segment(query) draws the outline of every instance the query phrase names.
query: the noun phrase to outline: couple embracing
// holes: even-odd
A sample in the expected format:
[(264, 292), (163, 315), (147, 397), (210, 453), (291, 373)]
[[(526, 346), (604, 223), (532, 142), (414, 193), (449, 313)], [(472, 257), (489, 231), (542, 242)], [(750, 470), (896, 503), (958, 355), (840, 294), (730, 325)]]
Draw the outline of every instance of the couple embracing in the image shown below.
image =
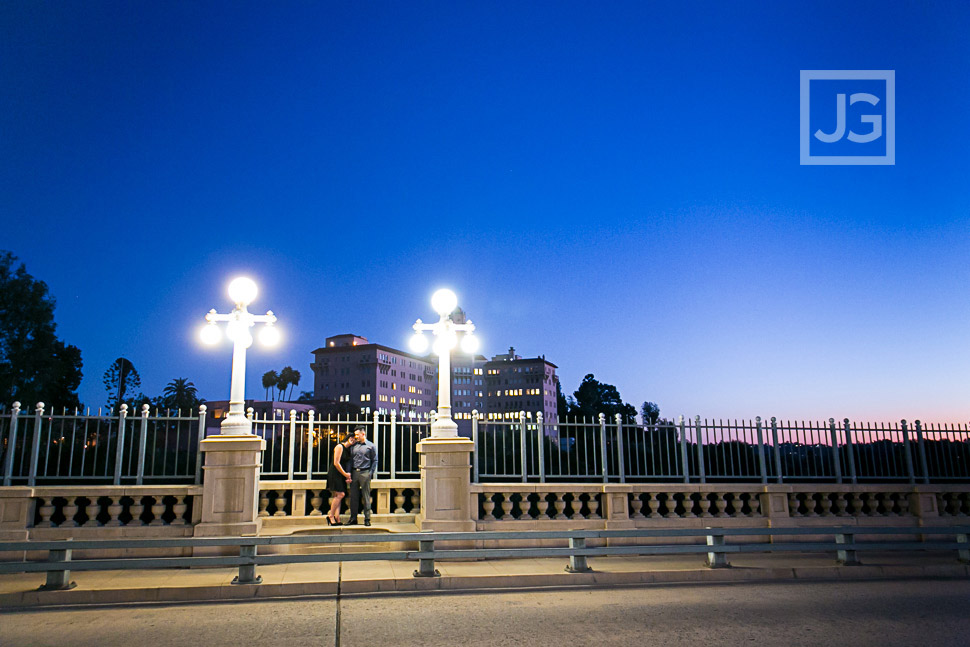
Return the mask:
[(370, 526), (371, 509), (370, 486), (377, 469), (377, 451), (375, 445), (367, 440), (365, 426), (356, 427), (353, 434), (345, 433), (340, 437), (340, 442), (334, 446), (328, 471), (327, 486), (331, 494), (331, 506), (327, 516), (328, 525), (340, 526), (340, 510), (343, 499), (350, 490), (350, 517), (347, 525), (356, 525), (358, 514), (363, 503), (364, 525)]

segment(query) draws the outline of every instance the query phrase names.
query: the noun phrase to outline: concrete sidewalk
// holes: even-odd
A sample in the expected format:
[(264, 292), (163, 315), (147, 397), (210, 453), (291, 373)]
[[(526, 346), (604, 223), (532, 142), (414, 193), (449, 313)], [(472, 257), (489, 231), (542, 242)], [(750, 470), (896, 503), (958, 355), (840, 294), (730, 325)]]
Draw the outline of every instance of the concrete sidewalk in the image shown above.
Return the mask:
[(772, 554), (749, 554), (730, 556), (731, 568), (709, 569), (703, 564), (703, 556), (623, 556), (589, 558), (592, 573), (567, 573), (565, 558), (511, 559), (436, 562), (440, 578), (413, 578), (417, 562), (389, 561), (270, 565), (256, 568), (263, 584), (235, 586), (230, 583), (238, 572), (236, 568), (80, 571), (71, 574), (78, 587), (67, 591), (37, 591), (47, 576), (42, 573), (0, 575), (0, 609), (74, 605), (203, 601), (310, 596), (332, 596), (392, 592), (453, 591), (583, 586), (616, 586), (664, 583), (742, 582), (776, 580), (846, 580), (900, 578), (970, 578), (970, 567), (958, 562), (954, 551), (913, 553), (859, 553), (863, 566), (837, 566), (834, 553)]

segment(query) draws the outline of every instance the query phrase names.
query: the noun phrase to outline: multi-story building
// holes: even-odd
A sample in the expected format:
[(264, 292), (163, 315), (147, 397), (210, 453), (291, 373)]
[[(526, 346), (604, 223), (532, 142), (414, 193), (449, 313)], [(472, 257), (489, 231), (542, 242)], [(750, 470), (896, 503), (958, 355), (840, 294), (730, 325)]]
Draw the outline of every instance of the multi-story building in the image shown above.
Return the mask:
[(366, 338), (349, 333), (327, 338), (324, 346), (313, 351), (314, 360), (311, 366), (314, 376), (314, 399), (353, 403), (359, 406), (364, 413), (397, 411), (399, 417), (412, 417), (427, 418), (436, 403), (436, 362), (378, 344), (370, 343)]
[(485, 420), (507, 420), (517, 418), (522, 410), (530, 416), (542, 411), (544, 420), (548, 423), (554, 423), (558, 421), (557, 406), (557, 385), (556, 366), (541, 356), (533, 358), (523, 358), (515, 353), (514, 348), (510, 348), (507, 354), (497, 355), (483, 365), (485, 386), (485, 408), (482, 412)]
[[(327, 338), (324, 346), (313, 351), (314, 401), (349, 402), (359, 406), (364, 413), (397, 411), (399, 417), (414, 417), (425, 419), (437, 405), (437, 358), (432, 355), (421, 357), (369, 341), (361, 336), (345, 334)], [(460, 353), (452, 354), (451, 396), (452, 414), (461, 435), (470, 436), (472, 411), (477, 410), (483, 420), (513, 420), (524, 410), (530, 419), (541, 410), (546, 423), (557, 423), (557, 367), (543, 357), (521, 358), (511, 347), (508, 354), (494, 356), (490, 361), (481, 355), (470, 356)], [(464, 322), (464, 312), (456, 315)]]

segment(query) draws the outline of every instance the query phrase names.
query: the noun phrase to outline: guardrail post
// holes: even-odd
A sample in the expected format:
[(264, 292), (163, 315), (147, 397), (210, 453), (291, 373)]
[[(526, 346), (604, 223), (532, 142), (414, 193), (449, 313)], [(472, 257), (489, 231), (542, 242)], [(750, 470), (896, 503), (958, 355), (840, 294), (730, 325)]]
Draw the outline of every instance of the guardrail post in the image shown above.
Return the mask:
[(126, 421), (128, 405), (123, 403), (119, 406), (118, 423), (118, 430), (116, 436), (116, 450), (113, 485), (119, 485), (121, 481), (124, 446)]
[(850, 479), (852, 484), (857, 484), (856, 466), (854, 456), (854, 444), (852, 438), (851, 428), (849, 419), (845, 418), (843, 421), (845, 440), (847, 447), (847, 458), (849, 465), (849, 469)]
[(915, 429), (917, 437), (918, 450), (922, 474), (922, 479), (924, 484), (930, 484), (930, 479), (924, 437), (922, 431), (921, 420), (915, 420)]
[(13, 469), (14, 455), (16, 445), (19, 417), (21, 402), (15, 401), (12, 406), (11, 415), (10, 430), (7, 441), (7, 446), (4, 465), (3, 487), (11, 486)]
[(961, 563), (970, 564), (970, 543), (968, 543), (968, 534), (957, 534), (956, 538), (958, 543), (964, 546), (958, 549), (958, 559)]
[(618, 413), (615, 415), (617, 435), (618, 468), (620, 483), (625, 483), (625, 471), (624, 448), (623, 438), (622, 434), (623, 430), (622, 425), (622, 415)]
[(604, 484), (608, 482), (608, 464), (607, 453), (606, 430), (605, 414), (601, 412), (598, 416), (600, 428), (602, 480)]
[[(725, 553), (716, 551), (712, 551), (707, 553), (705, 565), (710, 568), (726, 568), (730, 566)], [(720, 547), (725, 545), (725, 538), (723, 534), (715, 534), (714, 533), (706, 535), (706, 542), (709, 547)], [(705, 530), (712, 530), (710, 527), (706, 527)]]
[(706, 467), (704, 461), (704, 454), (703, 443), (700, 431), (701, 428), (700, 423), (701, 420), (698, 414), (695, 418), (695, 432), (697, 455), (698, 464), (699, 482), (703, 484), (706, 483)]
[(31, 447), (31, 455), (28, 482), (28, 486), (32, 487), (35, 486), (38, 469), (40, 442), (40, 438), (42, 431), (42, 420), (45, 404), (42, 402), (38, 402), (35, 409), (35, 415), (34, 432)]
[(473, 449), (471, 458), (473, 470), (473, 483), (479, 483), (479, 445), (478, 441), (479, 429), (479, 413), (477, 409), (472, 411), (472, 435)]
[[(579, 573), (593, 571), (588, 565), (586, 555), (570, 554), (570, 561), (565, 570), (571, 573)], [(586, 548), (586, 539), (583, 537), (569, 537), (569, 548), (572, 550), (581, 550)]]
[(288, 458), (287, 479), (291, 481), (294, 479), (294, 471), (296, 440), (296, 417), (297, 413), (295, 409), (291, 409), (289, 413), (288, 444), (289, 449), (288, 454)]
[(545, 483), (545, 453), (544, 446), (545, 442), (544, 425), (543, 413), (540, 411), (536, 413), (536, 418), (538, 433), (537, 440), (538, 452), (538, 463), (539, 483)]
[[(841, 565), (850, 566), (859, 565), (860, 563), (857, 558), (856, 551), (844, 548), (837, 549), (837, 562)], [(854, 535), (847, 533), (840, 533), (835, 536), (837, 545), (854, 545)]]
[(419, 558), (419, 568), (413, 572), (413, 577), (440, 577), (440, 573), (434, 566), (434, 560), (433, 556), (434, 548), (434, 539), (419, 540), (419, 553), (431, 553), (433, 557), (423, 558)]
[(690, 483), (689, 460), (687, 452), (687, 446), (685, 422), (684, 416), (680, 414), (678, 422), (680, 435), (680, 443), (683, 478), (684, 483)]
[(240, 559), (254, 560), (252, 562), (240, 564), (239, 569), (239, 574), (232, 580), (231, 584), (235, 585), (252, 584), (261, 584), (262, 580), (261, 576), (255, 575), (255, 558), (257, 555), (257, 545), (254, 544), (250, 545), (240, 545)]
[(524, 411), (519, 411), (520, 440), (522, 482), (527, 482), (528, 475), (527, 462), (527, 443), (526, 420), (526, 415)]
[[(71, 574), (69, 568), (72, 552), (69, 548), (55, 550), (49, 550), (48, 557), (48, 562), (55, 563), (64, 563), (64, 569), (47, 571), (46, 583), (37, 590), (49, 591), (52, 590), (69, 590), (76, 587), (76, 582), (69, 581)], [(64, 542), (70, 542), (74, 540), (70, 538)]]
[[(397, 440), (397, 411), (393, 409), (390, 412), (390, 429), (389, 433), (390, 461), (390, 479), (397, 479), (396, 472)], [(375, 411), (375, 422), (378, 414)]]
[(907, 421), (904, 418), (901, 423), (903, 437), (904, 451), (908, 480), (909, 484), (915, 484), (915, 475), (913, 459), (910, 441), (908, 431)]
[[(150, 407), (146, 402), (141, 409), (141, 421), (139, 435), (139, 453), (136, 476), (136, 485), (143, 485), (147, 442), (148, 420)], [(157, 430), (156, 432), (156, 440), (157, 438)]]
[(836, 478), (836, 482), (840, 484), (843, 483), (839, 448), (836, 427), (834, 418), (830, 418), (829, 421), (831, 442), (832, 444), (832, 456), (834, 471)]
[(195, 485), (201, 484), (202, 474), (202, 467), (203, 455), (201, 442), (205, 439), (205, 427), (207, 412), (207, 405), (200, 404), (199, 409), (198, 432), (198, 442), (196, 459), (195, 478)]
[(774, 460), (776, 472), (776, 481), (779, 485), (783, 483), (782, 464), (778, 437), (776, 416), (771, 418), (771, 429), (773, 448)]

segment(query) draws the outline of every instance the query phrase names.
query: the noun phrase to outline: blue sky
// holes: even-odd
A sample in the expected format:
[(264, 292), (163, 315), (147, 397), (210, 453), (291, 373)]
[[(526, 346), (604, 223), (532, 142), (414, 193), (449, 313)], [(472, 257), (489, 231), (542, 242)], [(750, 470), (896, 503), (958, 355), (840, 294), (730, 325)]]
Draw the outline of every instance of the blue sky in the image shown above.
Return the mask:
[[(350, 332), (403, 348), (414, 318), (432, 316), (428, 298), (439, 285), (451, 286), (480, 330), (485, 353), (544, 354), (557, 365), (567, 394), (589, 373), (616, 385), (628, 402), (656, 401), (665, 416), (968, 420), (970, 178), (970, 7), (963, 3), (456, 3), (11, 3), (0, 6), (0, 247), (13, 251), (56, 295), (58, 334), (84, 354), (83, 402), (96, 406), (106, 400), (100, 376), (115, 357), (127, 356), (141, 372), (146, 393), (156, 394), (174, 377), (188, 377), (209, 400), (227, 396), (230, 350), (201, 348), (194, 337), (208, 308), (229, 309), (224, 286), (239, 272), (254, 276), (263, 292), (252, 308), (277, 312), (286, 341), (283, 348), (250, 352), (248, 395), (260, 397), (259, 374), (289, 364), (304, 373), (300, 388), (311, 389), (310, 354), (328, 335)], [(896, 166), (799, 166), (799, 71), (805, 69), (896, 70)]]

